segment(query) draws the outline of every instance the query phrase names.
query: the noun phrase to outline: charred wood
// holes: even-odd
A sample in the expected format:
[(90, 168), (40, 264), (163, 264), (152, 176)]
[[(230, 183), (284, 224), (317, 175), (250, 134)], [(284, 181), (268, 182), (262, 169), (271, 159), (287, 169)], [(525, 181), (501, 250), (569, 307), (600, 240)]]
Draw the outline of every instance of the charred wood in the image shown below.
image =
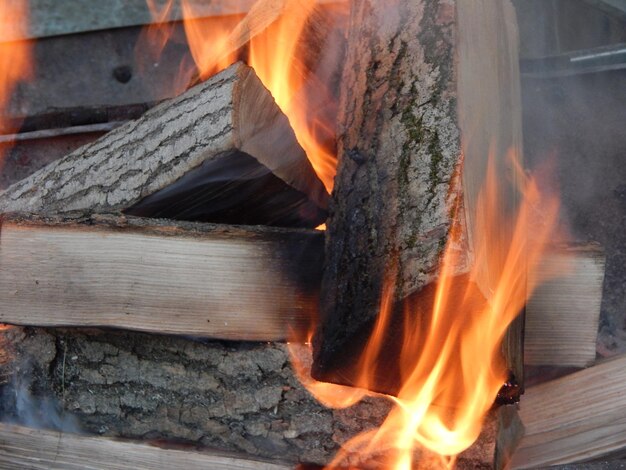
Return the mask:
[[(314, 377), (324, 380), (339, 380), (335, 368), (340, 366), (341, 358), (354, 353), (356, 338), (370, 327), (379, 312), (383, 290), (390, 289), (399, 305), (411, 298), (426, 307), (432, 284), (436, 282), (442, 249), (449, 240), (461, 254), (454, 268), (458, 276), (466, 275), (472, 262), (478, 265), (477, 288), (487, 300), (504, 260), (488, 263), (473, 256), (482, 240), (478, 233), (479, 221), (473, 220), (490, 153), (494, 156), (497, 179), (513, 183), (497, 196), (507, 214), (517, 208), (516, 182), (507, 153), (521, 150), (519, 81), (515, 16), (511, 3), (492, 0), (454, 2), (431, 0), (416, 2), (397, 0), (383, 4), (367, 0), (353, 4), (342, 85), (338, 135), (339, 167), (332, 199), (326, 241), (326, 262), (321, 293), (322, 322), (315, 339)], [(516, 381), (523, 381), (522, 356), (523, 321), (519, 318), (512, 326), (503, 346), (503, 356)], [(488, 240), (495, 246), (510, 240), (510, 227), (501, 227), (498, 240)], [(342, 382), (352, 382), (342, 371)], [(451, 228), (455, 223), (459, 228), (453, 236)], [(521, 393), (519, 386), (512, 395)], [(461, 154), (465, 160), (461, 170)]]

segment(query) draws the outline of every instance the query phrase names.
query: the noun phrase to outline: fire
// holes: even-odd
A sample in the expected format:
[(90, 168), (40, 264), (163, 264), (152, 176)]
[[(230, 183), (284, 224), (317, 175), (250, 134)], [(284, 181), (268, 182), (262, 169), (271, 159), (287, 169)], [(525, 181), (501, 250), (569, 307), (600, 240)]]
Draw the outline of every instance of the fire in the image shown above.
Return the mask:
[[(4, 118), (14, 90), (17, 84), (21, 81), (29, 78), (32, 72), (32, 62), (31, 53), (32, 43), (28, 41), (17, 41), (0, 43), (0, 128), (4, 134), (10, 134), (17, 131), (17, 123), (8, 121)], [(24, 0), (15, 2), (0, 1), (0, 32), (12, 30), (12, 24), (23, 22), (28, 18), (28, 2)], [(2, 160), (7, 148), (0, 148), (0, 161)]]
[[(404, 327), (399, 356), (401, 385), (395, 397), (387, 396), (394, 406), (381, 427), (358, 436), (347, 443), (329, 467), (336, 468), (346, 464), (352, 453), (358, 452), (362, 460), (375, 456), (378, 463), (381, 449), (386, 449), (384, 468), (411, 469), (415, 452), (440, 456), (435, 459), (444, 469), (453, 466), (455, 457), (478, 439), (483, 421), (503, 383), (507, 380), (507, 371), (500, 352), (501, 343), (508, 326), (522, 309), (532, 286), (527, 284), (527, 275), (534, 270), (553, 232), (558, 210), (558, 200), (540, 194), (537, 184), (517, 167), (523, 197), (518, 212), (507, 221), (500, 218), (498, 182), (491, 164), (474, 219), (481, 236), (475, 255), (474, 269), (467, 275), (453, 275), (459, 254), (450, 242), (444, 251), (438, 281), (429, 300), (408, 298), (402, 306)], [(332, 190), (337, 163), (333, 146), (336, 100), (329, 91), (330, 75), (309, 71), (304, 53), (313, 53), (301, 47), (316, 20), (317, 0), (257, 0), (245, 15), (232, 15), (212, 20), (195, 20), (194, 2), (182, 0), (183, 20), (186, 38), (200, 79), (205, 79), (238, 59), (246, 58), (289, 119), (299, 141), (328, 191)], [(397, 307), (393, 301), (395, 280), (392, 274), (383, 289), (379, 316), (370, 339), (357, 364), (357, 387), (353, 388), (318, 382), (310, 378), (310, 357), (296, 344), (289, 344), (295, 371), (306, 388), (324, 405), (339, 408), (353, 405), (375, 388), (373, 371), (384, 348), (384, 339)], [(153, 0), (147, 0), (157, 21), (164, 24), (172, 7), (171, 0), (160, 11)], [(545, 223), (533, 227), (533, 238), (528, 237), (532, 213), (540, 203)], [(157, 34), (156, 49), (161, 50), (172, 28), (158, 26), (151, 34)], [(488, 299), (477, 285), (485, 274), (480, 269), (489, 266)], [(347, 17), (348, 2), (327, 9), (337, 18)], [(503, 240), (501, 226), (512, 226), (513, 238)], [(460, 227), (455, 227), (448, 238), (452, 241)]]
[[(365, 460), (386, 449), (384, 468), (410, 469), (416, 452), (438, 455), (440, 468), (449, 468), (454, 465), (454, 457), (469, 447), (479, 436), (483, 421), (507, 377), (507, 372), (500, 353), (501, 343), (508, 326), (523, 308), (528, 294), (535, 286), (527, 284), (527, 274), (535, 269), (554, 232), (558, 209), (558, 199), (541, 194), (535, 181), (525, 175), (516, 162), (517, 171), (522, 181), (522, 201), (518, 211), (510, 220), (499, 220), (498, 185), (493, 167), (490, 163), (474, 220), (478, 221), (482, 242), (475, 255), (477, 261), (469, 275), (453, 275), (458, 255), (450, 242), (444, 252), (439, 278), (434, 292), (426, 306), (423, 297), (404, 301), (402, 306), (403, 336), (399, 354), (401, 385), (396, 397), (388, 397), (395, 404), (380, 428), (360, 435), (345, 444), (329, 468), (341, 468), (355, 451)], [(363, 389), (376, 388), (374, 374), (378, 357), (384, 345), (385, 334), (392, 321), (394, 278), (387, 281), (382, 297), (380, 312), (367, 345), (358, 362), (358, 391), (355, 396), (367, 394)], [(309, 378), (302, 382), (325, 405), (340, 408), (352, 404), (340, 387), (341, 398), (333, 401), (333, 385), (316, 382)], [(486, 300), (474, 281), (479, 277), (478, 265), (498, 266), (499, 259), (505, 262), (493, 274), (494, 283), (491, 296)], [(513, 233), (512, 240), (504, 244), (499, 229), (503, 224), (510, 224)], [(532, 238), (528, 233), (535, 212), (540, 206), (543, 218), (541, 226), (532, 225)], [(301, 375), (302, 364), (295, 357), (296, 371)]]
[[(315, 73), (307, 68), (305, 55), (312, 52), (301, 47), (304, 38), (309, 32), (311, 23), (321, 22), (316, 16), (317, 0), (257, 0), (245, 16), (231, 15), (201, 20), (197, 19), (197, 2), (182, 0), (183, 22), (187, 41), (200, 79), (204, 80), (239, 59), (247, 56), (247, 60), (288, 118), (299, 142), (304, 149), (313, 167), (328, 191), (332, 190), (336, 167), (334, 144), (334, 125), (336, 100), (329, 90), (329, 77)], [(173, 27), (167, 22), (171, 15), (173, 0), (169, 0), (160, 9), (154, 0), (146, 0), (156, 24), (146, 28), (143, 41), (152, 44), (152, 54), (157, 58), (173, 34)], [(347, 17), (347, 3), (336, 6), (325, 6), (325, 12), (335, 18)], [(245, 11), (244, 7), (247, 2), (232, 2), (229, 11)], [(191, 75), (188, 67), (183, 67), (180, 72), (182, 82)]]

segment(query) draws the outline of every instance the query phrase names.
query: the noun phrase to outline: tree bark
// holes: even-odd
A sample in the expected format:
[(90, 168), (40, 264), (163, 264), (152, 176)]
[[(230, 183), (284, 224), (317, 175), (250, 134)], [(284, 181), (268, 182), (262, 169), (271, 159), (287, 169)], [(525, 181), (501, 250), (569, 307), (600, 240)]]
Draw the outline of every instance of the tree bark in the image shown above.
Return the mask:
[(1, 420), (37, 427), (56, 427), (68, 432), (81, 432), (104, 436), (188, 443), (196, 446), (291, 462), (327, 464), (343, 442), (363, 430), (380, 425), (391, 405), (386, 399), (367, 399), (347, 410), (333, 410), (320, 405), (302, 386), (290, 364), (287, 344), (261, 342), (223, 342), (122, 331), (15, 328), (0, 331), (6, 348), (15, 357), (0, 372), (12, 379), (2, 390), (0, 409)]
[[(296, 348), (295, 355), (305, 362), (310, 360), (310, 352), (305, 345), (270, 343), (222, 342), (122, 331), (46, 329), (14, 327), (0, 331), (0, 344), (11, 358), (0, 366), (0, 376), (11, 377), (11, 382), (1, 387), (0, 416), (4, 422), (103, 436), (192, 444), (194, 448), (234, 452), (248, 458), (278, 458), (284, 462), (327, 465), (345, 442), (359, 433), (380, 426), (391, 407), (391, 401), (379, 396), (366, 398), (350, 408), (334, 410), (321, 405), (305, 390), (290, 364), (288, 347)], [(457, 459), (457, 469), (492, 468), (503, 427), (497, 423), (500, 410), (488, 416), (479, 440)], [(356, 454), (349, 458), (356, 468), (371, 469), (387, 468)], [(424, 456), (425, 450), (415, 449), (416, 463)]]
[[(202, 207), (195, 206), (194, 220), (211, 219), (211, 205), (226, 204), (220, 198), (223, 182), (246, 180), (257, 182), (269, 173), (283, 185), (292, 188), (295, 199), (286, 204), (290, 213), (296, 212), (302, 225), (314, 227), (325, 219), (327, 194), (298, 143), (287, 119), (251, 69), (240, 62), (174, 99), (166, 102), (145, 113), (142, 117), (113, 131), (92, 144), (88, 145), (49, 165), (0, 194), (0, 211), (59, 213), (80, 210), (99, 212), (129, 210), (140, 215), (177, 217), (178, 208), (171, 209), (172, 202), (182, 197), (202, 196)], [(227, 166), (234, 160), (245, 169), (246, 174)], [(151, 199), (149, 208), (141, 204), (147, 197), (158, 198), (158, 205)], [(277, 224), (275, 215), (269, 214), (267, 224)], [(280, 193), (284, 188), (280, 187), (268, 196)], [(238, 201), (245, 208), (246, 201)], [(213, 222), (225, 221), (219, 218)]]
[[(342, 84), (338, 139), (339, 165), (327, 226), (326, 261), (321, 297), (322, 323), (316, 336), (314, 375), (320, 379), (337, 379), (333, 371), (349, 352), (353, 356), (355, 339), (369, 330), (380, 309), (382, 292), (389, 288), (397, 302), (417, 293), (437, 280), (442, 250), (449, 240), (459, 255), (453, 269), (458, 276), (468, 272), (472, 263), (484, 263), (471, 255), (479, 241), (472, 220), (491, 148), (495, 148), (496, 174), (502, 177), (511, 175), (511, 166), (506, 157), (508, 149), (519, 150), (521, 139), (516, 31), (513, 11), (509, 1), (435, 0), (378, 2), (366, 0), (352, 4), (348, 49)], [(521, 381), (522, 333), (519, 329), (510, 341), (515, 351), (506, 358), (517, 379)], [(507, 212), (517, 205), (514, 184), (501, 192)], [(491, 277), (479, 276), (478, 289), (489, 299)], [(486, 264), (481, 270), (493, 274)], [(459, 228), (451, 236), (452, 224)], [(466, 163), (461, 170), (462, 154)], [(495, 142), (488, 138), (494, 132)]]

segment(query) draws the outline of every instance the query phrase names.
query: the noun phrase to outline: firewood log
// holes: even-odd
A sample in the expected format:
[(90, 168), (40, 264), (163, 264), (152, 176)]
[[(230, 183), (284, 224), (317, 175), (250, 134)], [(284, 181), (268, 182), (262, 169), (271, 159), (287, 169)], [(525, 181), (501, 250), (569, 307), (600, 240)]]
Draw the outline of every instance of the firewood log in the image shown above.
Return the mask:
[(605, 267), (605, 259), (603, 251), (599, 246), (590, 244), (571, 244), (553, 247), (542, 259), (535, 276), (556, 276), (538, 287), (528, 300), (526, 311), (524, 354), (524, 364), (534, 366), (587, 367), (596, 360), (596, 345)]
[[(158, 438), (165, 442), (191, 442), (200, 448), (238, 453), (243, 458), (280, 458), (283, 462), (326, 465), (346, 441), (361, 432), (381, 425), (392, 403), (383, 397), (368, 398), (349, 408), (333, 410), (320, 404), (306, 391), (295, 373), (287, 350), (293, 348), (297, 357), (310, 364), (310, 350), (304, 345), (258, 342), (196, 341), (178, 336), (147, 334), (139, 332), (111, 330), (14, 327), (0, 332), (0, 343), (12, 358), (0, 372), (12, 378), (1, 406), (4, 416), (14, 422), (22, 422), (25, 405), (35, 412), (41, 403), (59, 403), (59, 408), (41, 416), (38, 424), (63, 423), (67, 431), (74, 425), (85, 433), (132, 439)], [(489, 413), (478, 441), (457, 459), (457, 469), (493, 468), (494, 456), (507, 450), (511, 408), (504, 407)], [(11, 450), (11, 440), (0, 439), (0, 456)], [(416, 466), (429, 456), (426, 451), (415, 449)], [(27, 443), (30, 456), (39, 450)], [(373, 468), (362, 461), (355, 468)], [(26, 401), (14, 403), (18, 396)]]
[(86, 216), (26, 217), (5, 215), (0, 231), (0, 322), (27, 325), (56, 326), (104, 326), (163, 333), (186, 334), (234, 340), (270, 341), (287, 339), (290, 328), (295, 331), (306, 330), (317, 310), (317, 297), (323, 257), (323, 235), (317, 230), (232, 226), (113, 216)]
[(626, 378), (626, 356), (622, 355), (558, 379), (528, 388), (520, 403), (520, 411), (519, 416), (525, 432), (511, 459), (511, 469), (545, 468), (552, 465), (572, 463), (598, 459), (616, 454), (623, 453), (626, 448), (626, 394), (624, 390), (624, 382)]
[[(79, 210), (100, 211), (126, 211), (131, 214), (204, 221), (315, 227), (325, 219), (327, 194), (300, 146), (287, 120), (251, 68), (241, 63), (237, 63), (187, 92), (148, 111), (139, 119), (116, 129), (92, 144), (81, 148), (6, 189), (0, 196), (0, 212), (18, 211), (53, 214)], [(247, 211), (248, 217), (236, 216), (240, 208)]]
[(293, 466), (239, 456), (190, 450), (161, 448), (144, 443), (37, 429), (7, 424), (0, 424), (0, 467), (7, 470), (28, 468), (34, 470), (64, 469), (125, 470), (130, 468), (138, 470), (169, 470), (175, 468), (209, 468), (215, 470), (288, 470)]
[[(508, 0), (463, 0), (455, 2), (438, 0), (376, 2), (365, 0), (352, 3), (347, 55), (342, 82), (338, 140), (339, 162), (326, 239), (326, 262), (321, 295), (322, 324), (316, 336), (314, 374), (318, 379), (350, 382), (350, 370), (338, 370), (348, 349), (353, 349), (363, 331), (368, 332), (379, 311), (384, 283), (392, 284), (398, 302), (426, 288), (437, 279), (440, 256), (449, 236), (454, 206), (465, 207), (466, 218), (461, 210), (458, 221), (462, 235), (455, 241), (461, 251), (469, 250), (470, 257), (461, 257), (455, 268), (458, 275), (468, 272), (470, 262), (478, 263), (478, 288), (488, 299), (503, 260), (492, 262), (474, 259), (472, 254), (481, 241), (474, 215), (490, 152), (494, 157), (496, 178), (505, 183), (497, 197), (502, 203), (502, 213), (510, 214), (517, 206), (516, 182), (507, 153), (511, 150), (519, 155), (521, 145), (520, 90), (518, 68), (516, 23), (513, 8)], [(522, 381), (522, 323), (517, 320), (502, 348), (509, 368), (517, 380)], [(506, 243), (513, 229), (502, 223), (500, 241)], [(464, 154), (461, 184), (455, 175)], [(393, 375), (391, 363), (386, 375)]]

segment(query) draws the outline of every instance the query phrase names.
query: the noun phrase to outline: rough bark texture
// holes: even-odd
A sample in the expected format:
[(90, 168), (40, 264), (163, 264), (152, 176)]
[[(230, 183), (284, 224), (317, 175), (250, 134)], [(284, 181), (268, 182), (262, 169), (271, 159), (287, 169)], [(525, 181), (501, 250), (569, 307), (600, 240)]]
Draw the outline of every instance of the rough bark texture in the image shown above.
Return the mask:
[(140, 118), (113, 131), (97, 141), (44, 168), (0, 194), (0, 208), (3, 212), (14, 211), (61, 213), (76, 210), (106, 211), (127, 209), (146, 197), (175, 183), (190, 171), (209, 161), (237, 152), (252, 156), (277, 177), (305, 195), (309, 205), (306, 209), (318, 214), (308, 223), (314, 226), (324, 219), (327, 194), (298, 143), (287, 119), (277, 107), (272, 97), (249, 67), (238, 63), (180, 96), (153, 108)]
[[(339, 167), (331, 204), (326, 243), (326, 264), (321, 299), (323, 322), (316, 339), (314, 376), (327, 378), (343, 354), (379, 313), (382, 294), (387, 288), (399, 301), (436, 281), (442, 252), (448, 240), (459, 255), (454, 264), (455, 274), (467, 273), (471, 263), (485, 263), (471, 258), (471, 253), (483, 240), (471, 233), (479, 224), (471, 224), (488, 161), (493, 120), (502, 119), (506, 123), (494, 125), (496, 173), (504, 182), (512, 179), (506, 152), (508, 144), (517, 150), (520, 140), (519, 118), (504, 119), (504, 112), (519, 113), (519, 77), (514, 74), (517, 57), (514, 25), (511, 21), (512, 5), (491, 0), (471, 1), (430, 0), (378, 2), (367, 0), (352, 5), (348, 53), (344, 70), (339, 121)], [(522, 331), (517, 329), (511, 340), (515, 352), (504, 355), (520, 380)], [(478, 287), (488, 299), (492, 280), (498, 273), (479, 265)], [(502, 194), (504, 208), (515, 207), (515, 193), (508, 186)], [(474, 38), (494, 44), (504, 43), (502, 48), (473, 46)], [(473, 112), (487, 115), (478, 126), (471, 121)], [(481, 99), (494, 101), (496, 105), (480, 106)], [(467, 163), (461, 172), (462, 153)], [(493, 242), (507, 242), (506, 236)]]
[(380, 309), (380, 296), (384, 287), (396, 289), (396, 297), (401, 298), (423, 286), (434, 279), (451, 221), (450, 212), (451, 202), (460, 195), (452, 177), (460, 158), (460, 137), (456, 121), (454, 67), (454, 6), (452, 2), (427, 1), (411, 2), (400, 0), (383, 3), (367, 0), (353, 4), (347, 59), (343, 81), (339, 136), (339, 164), (327, 233), (327, 262), (322, 288), (322, 309), (324, 323), (318, 336), (324, 342), (317, 345), (316, 366), (318, 374), (331, 366), (327, 363), (362, 324), (375, 317)]
[[(367, 398), (346, 410), (332, 410), (318, 404), (299, 382), (290, 363), (286, 345), (277, 343), (220, 342), (128, 332), (21, 328), (14, 327), (0, 332), (0, 344), (8, 357), (0, 371), (10, 382), (1, 388), (0, 414), (3, 420), (35, 427), (45, 427), (92, 434), (193, 444), (199, 448), (208, 448), (285, 461), (327, 464), (342, 444), (359, 432), (380, 425), (390, 408), (390, 402), (380, 398)], [(459, 458), (458, 469), (492, 468), (498, 429), (492, 415), (477, 443)], [(357, 468), (385, 468), (361, 461), (353, 455)], [(299, 358), (307, 355), (305, 346), (297, 346)], [(424, 456), (417, 450), (416, 459)]]
[[(13, 418), (31, 426), (48, 424), (55, 419), (67, 428), (101, 435), (148, 439), (177, 440), (201, 446), (271, 458), (278, 456), (286, 461), (324, 463), (335, 453), (339, 444), (358, 431), (379, 423), (388, 409), (387, 401), (370, 400), (346, 411), (333, 411), (318, 404), (299, 383), (289, 363), (285, 344), (263, 343), (220, 343), (127, 332), (116, 332), (15, 329), (9, 331), (13, 348), (20, 359), (16, 388), (6, 388), (3, 403), (5, 420)], [(59, 401), (59, 408), (50, 407), (50, 396)], [(38, 412), (50, 422), (37, 422)]]

